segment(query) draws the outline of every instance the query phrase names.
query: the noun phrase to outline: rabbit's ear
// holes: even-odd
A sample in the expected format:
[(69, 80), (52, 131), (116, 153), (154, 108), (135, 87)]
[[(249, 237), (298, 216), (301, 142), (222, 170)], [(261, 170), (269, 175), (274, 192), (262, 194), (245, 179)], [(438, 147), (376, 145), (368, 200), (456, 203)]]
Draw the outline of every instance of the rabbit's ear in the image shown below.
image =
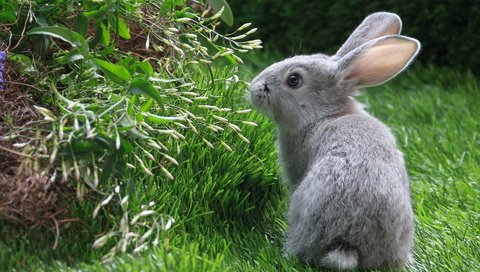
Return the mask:
[(356, 86), (365, 87), (378, 85), (392, 78), (405, 69), (417, 54), (420, 48), (420, 43), (415, 39), (399, 35), (393, 35), (391, 36), (381, 37), (366, 43), (352, 51), (337, 62), (339, 68), (343, 75), (342, 83), (348, 84), (352, 86)]
[(376, 38), (389, 35), (393, 35), (400, 34), (402, 26), (401, 20), (399, 16), (393, 13), (385, 12), (378, 12), (372, 14), (365, 18), (363, 22), (359, 25), (342, 46), (335, 55), (336, 56), (341, 58), (356, 48), (365, 43)]

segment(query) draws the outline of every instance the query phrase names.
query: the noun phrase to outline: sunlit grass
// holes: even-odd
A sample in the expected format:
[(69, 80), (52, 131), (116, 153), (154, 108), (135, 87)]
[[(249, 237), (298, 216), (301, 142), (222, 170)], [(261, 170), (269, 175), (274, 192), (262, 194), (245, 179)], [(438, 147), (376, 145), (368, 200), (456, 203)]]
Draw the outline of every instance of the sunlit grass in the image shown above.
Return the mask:
[[(181, 165), (171, 170), (176, 180), (170, 181), (160, 176), (149, 177), (139, 170), (130, 172), (127, 180), (133, 203), (141, 204), (153, 200), (165, 214), (173, 216), (177, 222), (164, 235), (158, 247), (149, 249), (140, 256), (122, 256), (105, 266), (98, 261), (104, 252), (91, 250), (91, 244), (102, 225), (101, 220), (90, 226), (74, 222), (63, 231), (58, 250), (51, 250), (55, 233), (29, 231), (28, 235), (12, 225), (0, 226), (0, 270), (67, 270), (102, 271), (106, 270), (125, 271), (244, 271), (314, 271), (314, 269), (283, 258), (281, 254), (285, 224), (284, 215), (289, 195), (280, 180), (276, 156), (274, 124), (254, 111), (246, 115), (248, 120), (258, 123), (258, 127), (242, 126), (243, 132), (250, 140), (251, 145), (241, 141), (234, 135), (223, 135), (225, 142), (232, 143), (233, 153), (218, 145), (213, 150), (196, 138), (187, 136), (188, 142), (182, 144), (177, 159)], [(477, 78), (446, 69), (419, 67), (401, 75), (389, 84), (369, 90), (359, 99), (367, 105), (367, 110), (391, 127), (408, 164), (416, 217), (415, 271), (480, 271), (480, 252), (480, 118), (480, 91)], [(212, 91), (225, 96), (215, 102), (223, 107), (240, 108), (246, 107), (245, 90), (224, 86)], [(83, 201), (75, 209), (72, 217), (88, 218), (95, 206)], [(254, 75), (255, 69), (246, 74)]]
[(371, 112), (392, 127), (407, 161), (409, 172), (417, 222), (415, 255), (417, 271), (480, 271), (480, 265), (480, 165), (480, 92), (478, 81), (471, 74), (465, 75), (446, 69), (438, 69), (431, 67), (410, 72), (386, 86), (371, 91), (364, 101), (371, 106)]

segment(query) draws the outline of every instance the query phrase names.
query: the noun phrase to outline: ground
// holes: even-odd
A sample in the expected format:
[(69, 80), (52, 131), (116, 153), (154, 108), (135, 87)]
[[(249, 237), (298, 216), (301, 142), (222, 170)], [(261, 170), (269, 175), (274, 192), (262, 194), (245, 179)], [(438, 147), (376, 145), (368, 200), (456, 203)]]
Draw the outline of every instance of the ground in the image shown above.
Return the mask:
[[(145, 176), (141, 171), (129, 173), (127, 180), (132, 180), (132, 189), (138, 202), (154, 200), (163, 210), (177, 220), (172, 228), (163, 235), (161, 243), (139, 255), (120, 256), (107, 265), (99, 264), (99, 258), (106, 252), (92, 250), (91, 244), (102, 223), (75, 222), (67, 225), (61, 236), (57, 250), (52, 250), (56, 234), (42, 230), (26, 230), (3, 222), (0, 228), (0, 270), (24, 270), (141, 271), (316, 271), (310, 267), (302, 265), (293, 259), (286, 259), (281, 256), (288, 193), (281, 181), (276, 156), (274, 125), (255, 111), (248, 115), (248, 120), (257, 122), (260, 126), (245, 129), (244, 134), (250, 139), (251, 144), (242, 143), (232, 136), (234, 152), (217, 149), (212, 150), (195, 140), (185, 144), (177, 160), (182, 163), (172, 172), (177, 178), (173, 181), (167, 181), (163, 178)], [(369, 89), (360, 100), (366, 104), (368, 111), (391, 127), (408, 164), (416, 219), (415, 264), (411, 271), (480, 271), (480, 211), (480, 123), (480, 90), (477, 79), (470, 74), (432, 67), (415, 67), (384, 86)], [(246, 104), (244, 89), (237, 92), (225, 94), (225, 98), (217, 102), (223, 105)], [(95, 206), (84, 202), (75, 205), (72, 217), (88, 218)], [(252, 68), (246, 77), (254, 76), (257, 68)]]

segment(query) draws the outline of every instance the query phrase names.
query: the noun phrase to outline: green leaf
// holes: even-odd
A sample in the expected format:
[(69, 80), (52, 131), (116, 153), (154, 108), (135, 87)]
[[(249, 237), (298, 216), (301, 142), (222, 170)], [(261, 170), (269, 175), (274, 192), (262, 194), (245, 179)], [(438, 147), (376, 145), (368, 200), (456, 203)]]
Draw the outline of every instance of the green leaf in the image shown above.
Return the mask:
[(151, 77), (153, 74), (153, 68), (149, 62), (145, 60), (146, 61), (138, 62), (138, 67), (144, 72), (147, 77)]
[(129, 89), (129, 91), (135, 94), (139, 94), (146, 95), (154, 99), (160, 106), (163, 111), (164, 109), (164, 105), (161, 97), (159, 93), (150, 82), (142, 78), (134, 78), (131, 83)]
[[(123, 18), (119, 17), (117, 17), (118, 28), (118, 35), (123, 38), (126, 39), (131, 39), (130, 31), (128, 26), (125, 22)], [(116, 26), (114, 26), (116, 30), (117, 26)]]
[(115, 140), (112, 138), (104, 134), (100, 134), (95, 137), (95, 141), (100, 145), (102, 145), (104, 146), (111, 151), (116, 150), (115, 147)]
[(88, 21), (87, 17), (82, 14), (80, 14), (76, 17), (74, 25), (74, 30), (78, 33), (83, 36), (86, 36), (88, 28)]
[(230, 64), (235, 65), (237, 64), (237, 61), (230, 55), (225, 55), (224, 57)]
[(187, 117), (183, 116), (161, 116), (153, 114), (146, 112), (148, 113), (143, 113), (143, 114), (148, 120), (153, 122), (156, 123), (168, 123), (176, 121), (185, 121)]
[[(119, 128), (123, 128), (120, 130), (127, 130), (131, 128), (135, 127), (135, 121), (129, 114), (125, 115), (119, 120), (119, 124), (122, 126)], [(123, 129), (124, 128), (126, 129)]]
[(84, 12), (83, 15), (88, 18), (90, 19), (94, 19), (98, 20), (103, 19), (108, 10), (112, 4), (108, 4), (110, 5), (106, 5), (99, 8)]
[(132, 144), (129, 142), (124, 138), (120, 137), (120, 149), (116, 150), (116, 140), (104, 134), (96, 135), (98, 136), (94, 139), (97, 141), (98, 145), (102, 145), (104, 146), (111, 151), (115, 151), (116, 152), (120, 155), (126, 154), (132, 152), (133, 148)]
[(127, 132), (130, 136), (141, 139), (147, 139), (151, 138), (147, 135), (146, 135), (135, 128), (130, 128), (132, 129), (127, 130)]
[(118, 160), (114, 170), (115, 170), (116, 174), (120, 177), (124, 177), (126, 173), (127, 169), (127, 161), (124, 156)]
[(224, 10), (220, 18), (229, 26), (233, 26), (233, 14), (231, 9), (227, 2), (224, 0), (206, 0), (206, 1), (213, 9), (213, 10), (217, 12), (221, 10), (222, 7), (224, 7)]
[(31, 61), (29, 57), (25, 55), (17, 53), (11, 53), (13, 54), (9, 56), (9, 60), (16, 61), (14, 62), (22, 63), (26, 65), (27, 64), (31, 64)]
[(121, 138), (121, 145), (122, 151), (126, 154), (131, 153), (133, 149), (133, 147), (131, 143), (124, 138)]
[(97, 145), (91, 141), (87, 140), (80, 140), (78, 141), (73, 141), (71, 144), (71, 148), (74, 153), (91, 152), (99, 152), (104, 150), (104, 148), (100, 146)]
[(121, 143), (119, 151), (115, 148), (115, 140), (109, 136), (102, 134), (104, 135), (99, 135), (95, 138), (97, 145), (106, 147), (110, 153), (106, 159), (106, 165), (102, 168), (102, 172), (100, 178), (100, 182), (107, 182), (111, 177), (115, 169), (118, 173), (119, 170), (122, 171), (125, 165), (124, 154), (132, 152), (133, 148), (131, 143), (122, 138), (120, 142)]
[(128, 116), (132, 116), (134, 115), (134, 111), (136, 104), (137, 106), (139, 102), (138, 95), (134, 94), (129, 100), (128, 102), (127, 111)]
[(16, 14), (13, 4), (8, 5), (4, 3), (1, 3), (2, 9), (2, 11), (0, 11), (0, 24), (14, 23), (16, 20)]
[(75, 141), (73, 141), (69, 144), (63, 145), (61, 149), (60, 150), (59, 154), (66, 157), (71, 157), (72, 155), (78, 158), (88, 156), (92, 153), (98, 153), (103, 152), (106, 150), (105, 146), (96, 143), (91, 140), (85, 140), (79, 139)]
[(11, 23), (15, 22), (16, 19), (15, 14), (13, 10), (12, 11), (8, 10), (9, 11), (1, 11), (0, 14), (0, 24), (4, 24)]
[(94, 58), (92, 60), (97, 67), (103, 72), (105, 76), (114, 82), (120, 85), (122, 85), (126, 83), (131, 77), (130, 73), (128, 71), (125, 67), (108, 62), (100, 59)]
[(142, 106), (140, 110), (142, 112), (146, 112), (152, 107), (153, 103), (153, 99), (148, 99)]
[(112, 29), (121, 37), (125, 39), (129, 39), (131, 38), (130, 31), (128, 26), (123, 18), (117, 15), (111, 14), (109, 14), (108, 18), (108, 22), (109, 22)]
[(79, 50), (73, 50), (69, 52), (68, 52), (64, 55), (56, 59), (59, 63), (64, 64), (72, 63), (73, 62), (84, 59), (84, 56), (77, 51)]
[(176, 10), (173, 17), (177, 19), (180, 18), (187, 18), (194, 19), (195, 17), (195, 15), (189, 12), (186, 12), (182, 10)]
[(36, 23), (40, 25), (39, 26), (43, 27), (48, 26), (49, 26), (49, 25), (46, 18), (42, 16), (36, 16), (35, 19)]
[(84, 56), (87, 56), (88, 54), (89, 47), (86, 41), (80, 34), (69, 29), (63, 27), (53, 26), (46, 26), (44, 27), (39, 27), (35, 28), (28, 32), (29, 35), (47, 35), (52, 37), (57, 38), (69, 43), (74, 47), (78, 47), (81, 51)]
[(128, 134), (133, 137), (143, 139), (147, 139), (151, 138), (147, 135), (146, 135), (135, 128), (135, 120), (133, 119), (128, 115), (124, 115), (119, 121), (119, 122), (122, 127), (119, 128), (119, 131), (127, 131)]
[(97, 45), (100, 40), (102, 35), (102, 31), (101, 26), (100, 28), (98, 23), (95, 28), (96, 28), (96, 30), (93, 39), (92, 38), (89, 42), (89, 46), (92, 48), (93, 48)]
[(101, 41), (102, 44), (107, 45), (110, 43), (110, 34), (109, 27), (103, 23), (100, 23), (100, 26), (102, 30)]
[(109, 151), (111, 152), (106, 159), (106, 165), (102, 168), (102, 172), (100, 176), (99, 182), (103, 184), (105, 184), (111, 177), (113, 173), (113, 171), (117, 163), (119, 158), (117, 153), (115, 152)]
[(111, 44), (107, 46), (102, 50), (97, 50), (96, 53), (101, 56), (106, 57), (116, 52), (117, 50), (117, 49), (114, 44)]
[(170, 11), (173, 10), (174, 6), (174, 0), (165, 0), (164, 2), (163, 0), (162, 6), (160, 8), (160, 15), (162, 16), (166, 14)]
[(126, 182), (126, 188), (125, 190), (127, 195), (134, 197), (135, 196), (136, 198), (137, 194), (137, 184), (135, 179), (129, 178)]

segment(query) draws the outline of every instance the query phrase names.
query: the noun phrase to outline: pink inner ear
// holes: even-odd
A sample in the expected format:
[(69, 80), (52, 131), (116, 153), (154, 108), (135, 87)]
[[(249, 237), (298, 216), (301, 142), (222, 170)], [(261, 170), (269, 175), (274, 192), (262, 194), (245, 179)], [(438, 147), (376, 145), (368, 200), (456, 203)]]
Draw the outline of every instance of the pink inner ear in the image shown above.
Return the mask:
[(416, 41), (404, 38), (395, 37), (381, 40), (371, 47), (367, 49), (357, 57), (349, 67), (345, 79), (348, 80), (355, 80), (359, 86), (370, 86), (377, 85), (393, 77), (406, 67), (418, 50), (418, 45)]

